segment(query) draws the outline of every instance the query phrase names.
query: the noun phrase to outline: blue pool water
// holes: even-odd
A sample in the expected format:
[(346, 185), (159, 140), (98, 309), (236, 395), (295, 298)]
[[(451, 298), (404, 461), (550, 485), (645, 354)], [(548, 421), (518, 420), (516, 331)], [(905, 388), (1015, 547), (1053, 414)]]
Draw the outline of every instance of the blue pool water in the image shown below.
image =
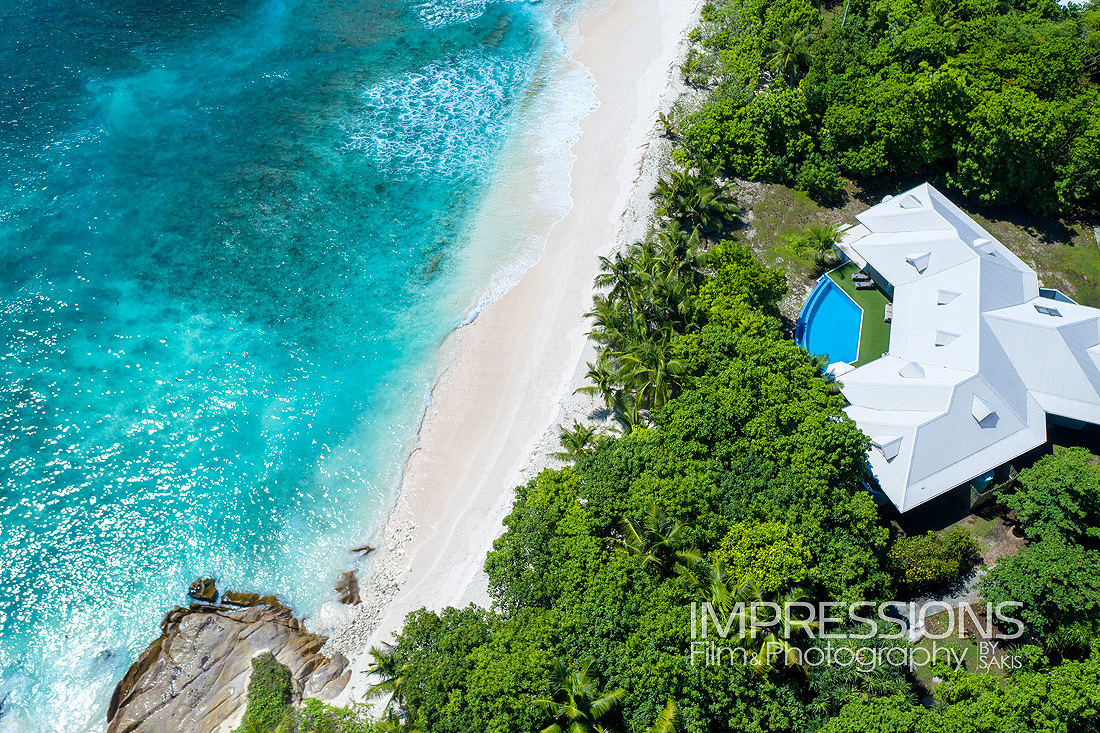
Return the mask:
[(798, 344), (814, 355), (828, 357), (830, 363), (841, 361), (850, 363), (855, 361), (858, 357), (862, 309), (829, 278), (825, 276), (820, 279), (803, 306), (798, 319), (796, 329), (796, 339)]
[(1076, 304), (1076, 302), (1057, 289), (1040, 288), (1039, 291), (1040, 296), (1054, 300), (1067, 303)]
[[(571, 10), (567, 3), (490, 2), (483, 0), (30, 0), (5, 7), (0, 31), (0, 362), (0, 731), (101, 730), (110, 690), (196, 576), (215, 575), (224, 587), (278, 592), (301, 612), (314, 616), (356, 543), (369, 539), (390, 505), (426, 403), (441, 341), (478, 306), (509, 285), (536, 253), (540, 235), (568, 209), (568, 146), (593, 98), (589, 77), (565, 57), (557, 29)], [(516, 191), (526, 191), (522, 217), (515, 216)]]

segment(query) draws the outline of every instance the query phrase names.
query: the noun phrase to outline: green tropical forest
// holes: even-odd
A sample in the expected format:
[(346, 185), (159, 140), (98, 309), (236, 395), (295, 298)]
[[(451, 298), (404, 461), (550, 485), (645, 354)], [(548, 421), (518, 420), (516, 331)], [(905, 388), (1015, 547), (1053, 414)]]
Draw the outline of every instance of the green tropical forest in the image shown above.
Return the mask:
[(709, 160), (736, 177), (793, 184), (822, 201), (836, 198), (845, 177), (862, 180), (893, 176), (920, 177), (973, 201), (1004, 206), (1016, 204), (1048, 214), (1096, 207), (1100, 200), (1100, 88), (1100, 42), (1095, 4), (1083, 10), (1061, 7), (1053, 0), (1022, 2), (927, 0), (853, 1), (834, 7), (818, 6), (804, 0), (708, 2), (685, 73), (694, 83), (712, 89), (705, 103), (684, 123), (684, 159)]
[[(590, 320), (600, 356), (589, 366), (589, 385), (616, 427), (562, 426), (559, 465), (517, 489), (514, 505), (486, 563), (494, 607), (413, 612), (393, 647), (373, 649), (377, 685), (366, 709), (334, 709), (311, 699), (297, 706), (268, 659), (253, 679), (244, 731), (471, 733), (583, 732), (1070, 733), (1099, 730), (1100, 697), (1100, 464), (1085, 448), (1055, 449), (1023, 472), (1002, 499), (1025, 535), (1019, 550), (987, 571), (977, 588), (987, 600), (1023, 600), (1023, 637), (1009, 644), (1014, 668), (995, 673), (939, 664), (921, 673), (891, 664), (801, 666), (794, 659), (823, 640), (799, 633), (750, 634), (731, 640), (745, 651), (746, 664), (699, 664), (690, 654), (693, 602), (728, 611), (739, 602), (790, 600), (852, 602), (908, 599), (948, 589), (981, 561), (979, 544), (965, 530), (904, 534), (863, 488), (868, 440), (843, 413), (844, 400), (818, 360), (792, 343), (778, 307), (788, 288), (784, 270), (760, 264), (741, 239), (742, 210), (728, 181), (737, 178), (789, 184), (825, 201), (838, 195), (846, 179), (921, 175), (967, 200), (1054, 213), (1086, 210), (1100, 202), (1100, 6), (1063, 7), (1041, 0), (888, 0), (817, 5), (805, 0), (723, 0), (707, 4), (683, 73), (703, 97), (692, 111), (664, 119), (676, 161), (653, 193), (656, 215), (650, 236), (602, 263)], [(807, 250), (827, 253), (836, 231), (808, 230), (794, 236)]]

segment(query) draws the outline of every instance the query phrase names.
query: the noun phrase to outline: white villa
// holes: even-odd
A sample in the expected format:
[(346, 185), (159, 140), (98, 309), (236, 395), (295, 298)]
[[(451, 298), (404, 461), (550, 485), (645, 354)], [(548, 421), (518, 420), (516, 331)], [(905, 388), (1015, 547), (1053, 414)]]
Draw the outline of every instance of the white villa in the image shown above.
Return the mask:
[[(897, 197), (889, 198), (856, 217), (860, 224), (849, 230), (839, 248), (893, 300), (888, 354), (839, 375), (847, 413), (874, 442), (868, 456), (873, 474), (886, 495), (902, 513), (983, 476), (1046, 442), (1048, 415), (1074, 425), (1100, 422), (1100, 310), (1041, 295), (1035, 272), (934, 188), (925, 183)], [(863, 318), (884, 316), (865, 312)]]

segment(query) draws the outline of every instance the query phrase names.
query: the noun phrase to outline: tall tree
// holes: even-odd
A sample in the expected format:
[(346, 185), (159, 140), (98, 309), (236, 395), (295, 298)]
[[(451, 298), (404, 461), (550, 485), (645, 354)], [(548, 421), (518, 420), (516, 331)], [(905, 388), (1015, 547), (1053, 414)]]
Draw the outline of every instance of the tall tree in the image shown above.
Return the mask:
[(679, 567), (692, 568), (700, 562), (701, 556), (697, 549), (689, 546), (687, 538), (687, 527), (681, 522), (671, 518), (655, 504), (651, 504), (647, 512), (641, 521), (626, 517), (621, 520), (620, 525), (623, 546), (633, 555), (641, 559), (644, 565), (654, 567), (663, 572), (670, 572)]
[(574, 419), (573, 425), (570, 429), (559, 425), (559, 439), (563, 450), (552, 455), (562, 461), (574, 461), (593, 452), (598, 438), (598, 432), (595, 426), (585, 425)]
[(369, 676), (373, 679), (373, 683), (366, 693), (366, 699), (386, 699), (383, 711), (387, 716), (395, 717), (403, 722), (408, 720), (411, 712), (406, 699), (405, 688), (407, 666), (399, 659), (395, 647), (388, 645), (371, 647), (370, 652), (371, 660), (366, 669)]
[(626, 694), (622, 689), (600, 694), (596, 680), (589, 674), (593, 661), (588, 661), (577, 669), (568, 667), (559, 660), (554, 660), (551, 681), (553, 692), (552, 698), (537, 700), (536, 704), (545, 710), (552, 718), (551, 724), (542, 729), (542, 733), (610, 733), (611, 729), (605, 726), (605, 720)]
[(771, 41), (767, 49), (766, 64), (776, 78), (785, 81), (792, 89), (796, 84), (797, 80), (809, 67), (812, 57), (810, 50), (810, 31), (806, 29), (798, 29), (786, 28)]

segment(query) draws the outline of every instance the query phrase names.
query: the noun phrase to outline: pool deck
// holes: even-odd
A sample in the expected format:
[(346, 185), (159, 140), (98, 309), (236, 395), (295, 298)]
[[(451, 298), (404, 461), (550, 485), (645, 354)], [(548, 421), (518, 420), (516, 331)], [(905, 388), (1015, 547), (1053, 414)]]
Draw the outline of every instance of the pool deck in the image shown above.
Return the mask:
[(868, 290), (856, 290), (850, 275), (860, 270), (853, 262), (847, 262), (826, 274), (847, 294), (863, 309), (858, 359), (852, 365), (859, 367), (882, 356), (889, 349), (890, 325), (883, 320), (885, 307), (890, 301), (880, 289)]

